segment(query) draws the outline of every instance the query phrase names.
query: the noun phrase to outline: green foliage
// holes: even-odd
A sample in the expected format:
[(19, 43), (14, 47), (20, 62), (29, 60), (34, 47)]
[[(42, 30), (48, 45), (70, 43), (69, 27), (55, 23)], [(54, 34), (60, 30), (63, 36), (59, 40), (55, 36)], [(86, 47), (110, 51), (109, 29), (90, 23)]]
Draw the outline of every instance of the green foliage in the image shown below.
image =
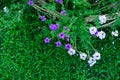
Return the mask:
[[(111, 36), (111, 32), (110, 31), (117, 29), (120, 31), (120, 23), (119, 25), (120, 19), (118, 18), (114, 24), (107, 28), (100, 28), (100, 30), (105, 30), (107, 35), (107, 38), (103, 40), (99, 40), (98, 38), (92, 37), (90, 36), (88, 28), (91, 27), (88, 25), (95, 26), (101, 26), (97, 21), (94, 23), (90, 23), (89, 25), (84, 22), (84, 18), (87, 16), (92, 15), (96, 15), (104, 13), (106, 14), (115, 12), (120, 9), (120, 8), (116, 6), (115, 8), (109, 9), (101, 8), (104, 6), (110, 6), (108, 5), (115, 2), (119, 0), (101, 0), (96, 4), (98, 5), (93, 5), (95, 0), (88, 0), (91, 2), (89, 3), (88, 4), (87, 0), (64, 0), (65, 2), (63, 6), (59, 5), (55, 3), (47, 3), (47, 5), (42, 7), (46, 8), (49, 10), (56, 10), (59, 12), (63, 9), (65, 9), (67, 13), (67, 16), (61, 16), (60, 14), (60, 19), (55, 21), (52, 20), (47, 18), (47, 20), (45, 23), (41, 22), (38, 15), (37, 16), (37, 11), (32, 7), (27, 5), (27, 0), (26, 1), (20, 0), (12, 0), (8, 2), (8, 0), (0, 0), (0, 9), (1, 7), (0, 14), (0, 64), (0, 80), (55, 80), (119, 80), (120, 78), (120, 67), (119, 69), (120, 63), (120, 57), (119, 59), (120, 53), (120, 46), (119, 41), (120, 43), (119, 36), (118, 38)], [(92, 51), (94, 45), (94, 48), (101, 52), (102, 57), (100, 61), (97, 63), (91, 68), (90, 69), (86, 61), (84, 61), (80, 60), (78, 56), (74, 56), (72, 57), (68, 55), (66, 50), (64, 50), (64, 45), (60, 48), (55, 48), (55, 43), (58, 39), (58, 33), (60, 32), (62, 31), (71, 36), (71, 40), (70, 42), (78, 48), (78, 50), (85, 52), (86, 51)], [(49, 29), (49, 26), (52, 22), (57, 23), (61, 26), (59, 30), (55, 32), (51, 32)], [(51, 43), (49, 44), (44, 44), (44, 41), (43, 41), (45, 37), (51, 37), (53, 38)], [(4, 13), (2, 9), (5, 5), (6, 6), (8, 7), (10, 11), (9, 13)], [(65, 31), (63, 26), (67, 26), (71, 30), (69, 31)], [(74, 4), (70, 7), (71, 6), (67, 3), (72, 3)], [(59, 9), (58, 8), (58, 6), (61, 6), (61, 9)], [(63, 43), (67, 43), (66, 42), (62, 40)], [(111, 43), (114, 41), (114, 44)], [(90, 45), (92, 44), (93, 46)]]

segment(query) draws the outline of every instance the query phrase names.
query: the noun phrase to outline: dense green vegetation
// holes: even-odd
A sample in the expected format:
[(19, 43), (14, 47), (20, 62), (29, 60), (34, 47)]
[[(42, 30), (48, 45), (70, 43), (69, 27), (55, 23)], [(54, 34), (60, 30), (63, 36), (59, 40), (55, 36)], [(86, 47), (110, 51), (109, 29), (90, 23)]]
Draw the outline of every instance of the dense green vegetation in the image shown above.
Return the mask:
[[(114, 19), (116, 19), (115, 23), (104, 28), (101, 28), (102, 24), (99, 24), (98, 20), (95, 20), (95, 22), (85, 22), (84, 19), (85, 17), (89, 17), (90, 15), (94, 15), (109, 14), (109, 16), (115, 17), (115, 16), (111, 14), (115, 13), (120, 12), (120, 5), (117, 5), (120, 3), (119, 0), (100, 0), (96, 3), (95, 4), (95, 0), (63, 0), (64, 1), (63, 5), (61, 5), (57, 4), (54, 0), (45, 0), (47, 1), (45, 6), (42, 6), (42, 8), (53, 11), (56, 10), (58, 14), (64, 8), (67, 12), (67, 17), (60, 16), (60, 19), (56, 19), (49, 17), (49, 13), (45, 14), (47, 12), (39, 12), (40, 15), (44, 15), (44, 13), (47, 17), (47, 21), (42, 23), (38, 15), (38, 11), (34, 7), (27, 4), (27, 0), (10, 0), (12, 1), (4, 0), (0, 0), (0, 80), (119, 80), (120, 78), (120, 36), (116, 37), (115, 37), (111, 35), (111, 31), (117, 29), (120, 33), (120, 16), (116, 18)], [(89, 51), (93, 52), (93, 47), (91, 47), (91, 43), (101, 54), (101, 60), (98, 61), (93, 67), (89, 67), (88, 62), (80, 59), (79, 56), (73, 55), (75, 56), (70, 56), (64, 48), (64, 46), (60, 47), (61, 48), (56, 48), (55, 43), (58, 39), (57, 38), (53, 38), (50, 44), (45, 44), (44, 42), (44, 38), (47, 37), (53, 37), (53, 36), (58, 34), (59, 32), (50, 34), (49, 25), (52, 21), (54, 23), (56, 22), (60, 24), (62, 26), (66, 25), (70, 27), (72, 31), (68, 34), (71, 34), (71, 44), (78, 44), (76, 45), (78, 49), (79, 50), (85, 52)], [(107, 34), (105, 39), (101, 40), (95, 37), (91, 37), (91, 36), (88, 29), (91, 26), (97, 26), (100, 30), (104, 30)], [(8, 13), (3, 12), (3, 9), (5, 6), (8, 7), (9, 11)], [(35, 0), (35, 2), (38, 6), (40, 0)], [(66, 42), (63, 40), (64, 45)]]

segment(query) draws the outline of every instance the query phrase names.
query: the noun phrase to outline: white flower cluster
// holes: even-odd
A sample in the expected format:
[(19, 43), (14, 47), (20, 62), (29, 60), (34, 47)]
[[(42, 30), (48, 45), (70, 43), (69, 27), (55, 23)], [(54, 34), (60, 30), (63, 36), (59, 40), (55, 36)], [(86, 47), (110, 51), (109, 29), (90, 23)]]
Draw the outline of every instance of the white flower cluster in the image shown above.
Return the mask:
[(103, 31), (99, 31), (97, 35), (97, 37), (101, 38), (99, 39), (104, 39), (106, 37), (106, 33)]
[[(93, 55), (93, 56), (89, 58), (88, 63), (91, 68), (96, 62), (96, 61), (101, 59), (101, 57), (100, 53), (96, 51)], [(81, 53), (80, 54), (79, 53), (80, 59), (85, 60), (87, 59), (87, 54), (85, 53)], [(72, 48), (68, 50), (68, 54), (72, 56), (73, 55), (77, 52)]]
[(114, 30), (116, 31), (112, 31), (111, 35), (112, 33), (112, 36), (118, 37), (119, 33), (118, 34), (118, 30)]
[(96, 27), (90, 27), (89, 30), (90, 34), (98, 37), (101, 39), (104, 39), (106, 37), (106, 33), (103, 31), (98, 31)]
[(101, 24), (103, 24), (107, 22), (107, 19), (106, 15), (100, 15), (99, 18)]
[(99, 52), (95, 52), (92, 57), (89, 58), (88, 63), (91, 68), (96, 62), (96, 61), (101, 59), (101, 56)]

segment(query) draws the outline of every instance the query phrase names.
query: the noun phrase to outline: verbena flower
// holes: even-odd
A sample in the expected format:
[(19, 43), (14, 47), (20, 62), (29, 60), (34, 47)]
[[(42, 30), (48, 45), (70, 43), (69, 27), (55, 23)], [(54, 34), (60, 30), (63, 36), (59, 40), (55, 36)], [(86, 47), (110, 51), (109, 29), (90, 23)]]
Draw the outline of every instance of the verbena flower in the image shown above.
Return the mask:
[(66, 12), (67, 11), (63, 10), (61, 12), (62, 15), (66, 16)]
[(60, 27), (60, 25), (58, 24), (56, 24), (56, 28), (59, 29)]
[(56, 42), (56, 47), (58, 47), (62, 46), (62, 43), (59, 41)]
[(62, 4), (63, 2), (63, 0), (56, 0), (57, 3)]
[(66, 31), (70, 31), (70, 29), (68, 27), (64, 26), (64, 28)]
[(101, 38), (99, 39), (104, 39), (106, 37), (106, 33), (103, 31), (99, 31), (97, 35), (97, 37)]
[(96, 63), (96, 59), (95, 61), (91, 56), (88, 61), (89, 66), (91, 67)]
[(43, 23), (46, 19), (46, 17), (45, 16), (41, 16), (40, 18)]
[(65, 49), (66, 49), (68, 50), (72, 48), (72, 45), (68, 43), (65, 45)]
[(45, 38), (44, 41), (46, 43), (50, 43), (50, 38)]
[(70, 41), (70, 37), (68, 36), (66, 36), (66, 41), (70, 42), (68, 41)]
[(62, 31), (60, 34), (59, 32), (59, 37), (60, 39), (64, 39), (65, 37), (65, 35)]
[(107, 19), (106, 15), (100, 15), (99, 18), (101, 24), (102, 24), (106, 23)]
[(68, 51), (69, 56), (70, 55), (74, 55), (75, 54), (75, 50), (72, 48), (71, 47)]
[(118, 30), (114, 30), (116, 31), (112, 31), (111, 35), (112, 33), (112, 36), (118, 37), (119, 33), (118, 34)]
[(91, 27), (90, 26), (89, 31), (91, 35), (95, 35), (99, 32), (98, 31), (96, 27)]
[(33, 6), (34, 5), (34, 1), (32, 0), (28, 0), (28, 5)]
[(95, 52), (93, 55), (93, 59), (96, 60), (100, 60), (101, 58), (101, 56), (99, 52)]
[(81, 53), (80, 55), (80, 59), (85, 60), (86, 60), (87, 56), (85, 53)]
[(56, 31), (58, 28), (57, 29), (56, 24), (50, 24), (49, 28), (54, 31)]

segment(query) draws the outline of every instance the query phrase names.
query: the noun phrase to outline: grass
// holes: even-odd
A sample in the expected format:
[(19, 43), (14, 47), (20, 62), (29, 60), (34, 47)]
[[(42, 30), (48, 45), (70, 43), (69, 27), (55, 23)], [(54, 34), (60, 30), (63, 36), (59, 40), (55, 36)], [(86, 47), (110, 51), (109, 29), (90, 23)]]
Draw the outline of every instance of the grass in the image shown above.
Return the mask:
[[(74, 56), (72, 57), (67, 54), (67, 51), (64, 50), (64, 47), (58, 48), (57, 48), (52, 44), (47, 44), (49, 45), (44, 44), (43, 40), (45, 36), (50, 36), (50, 35), (46, 33), (47, 28), (43, 29), (40, 29), (44, 24), (40, 22), (40, 21), (33, 8), (29, 6), (24, 3), (24, 5), (20, 3), (14, 4), (16, 3), (12, 3), (8, 5), (11, 11), (11, 13), (7, 14), (3, 13), (2, 10), (3, 7), (1, 7), (0, 14), (0, 49), (1, 47), (0, 54), (0, 80), (119, 80), (120, 78), (120, 66), (120, 38), (118, 38), (118, 39), (107, 36), (107, 38), (102, 41), (96, 39), (93, 43), (97, 49), (101, 52), (102, 57), (100, 61), (98, 61), (91, 69), (89, 66), (87, 62), (88, 61), (84, 61), (80, 60), (78, 56)], [(112, 43), (114, 39), (115, 44), (113, 45)], [(22, 12), (18, 13), (19, 9)], [(101, 50), (101, 47), (103, 47), (103, 50)], [(18, 16), (20, 19), (21, 20), (18, 20)], [(3, 5), (7, 6), (4, 3)], [(20, 17), (18, 15), (20, 14)]]

